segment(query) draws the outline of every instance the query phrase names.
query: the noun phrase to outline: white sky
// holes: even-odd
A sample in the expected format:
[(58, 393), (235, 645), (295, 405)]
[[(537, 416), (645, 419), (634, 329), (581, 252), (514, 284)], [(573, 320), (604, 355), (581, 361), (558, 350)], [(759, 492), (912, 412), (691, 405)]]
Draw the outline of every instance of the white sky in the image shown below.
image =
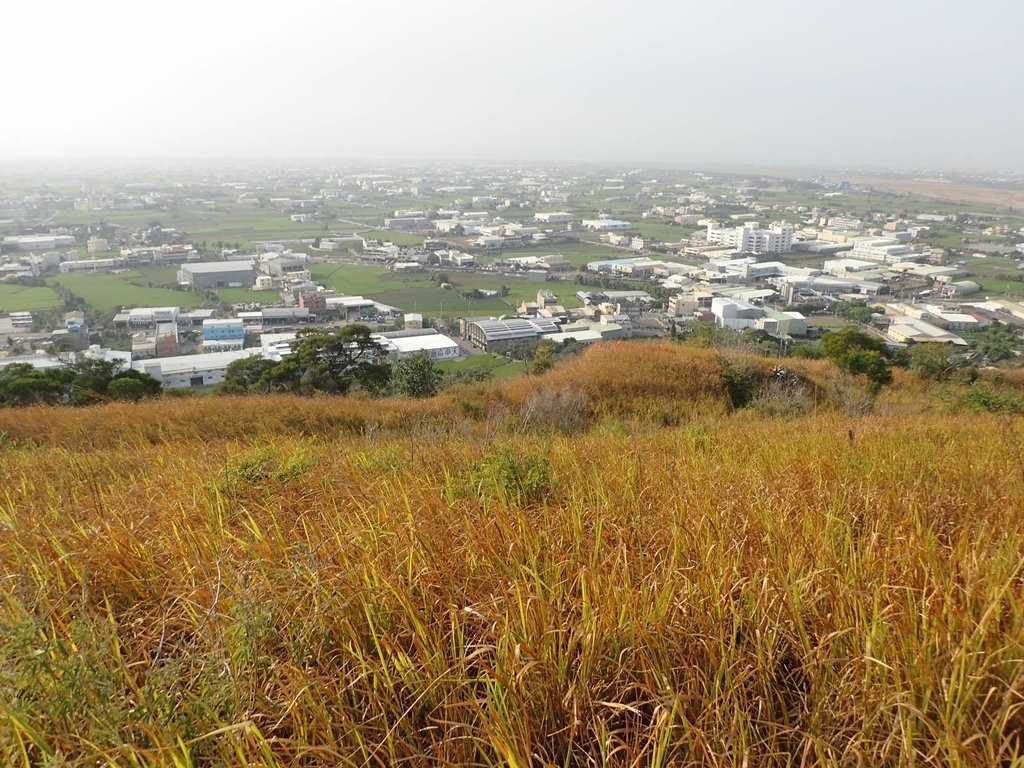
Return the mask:
[(301, 2), (217, 0), (4, 0), (0, 18), (0, 159), (138, 157), (290, 157), (794, 163), (1024, 169), (1024, 1), (1015, 0), (622, 0), (305, 0)]

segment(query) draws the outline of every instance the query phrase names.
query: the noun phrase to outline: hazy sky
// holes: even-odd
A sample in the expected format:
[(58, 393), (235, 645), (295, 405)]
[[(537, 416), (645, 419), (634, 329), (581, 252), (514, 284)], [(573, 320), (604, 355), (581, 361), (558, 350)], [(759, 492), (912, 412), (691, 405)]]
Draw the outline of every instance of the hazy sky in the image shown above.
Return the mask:
[(0, 159), (131, 157), (296, 157), (802, 163), (1024, 169), (1024, 2), (925, 0), (543, 0), (308, 0), (297, 2), (182, 0), (166, 3), (112, 0), (5, 0), (1, 41)]

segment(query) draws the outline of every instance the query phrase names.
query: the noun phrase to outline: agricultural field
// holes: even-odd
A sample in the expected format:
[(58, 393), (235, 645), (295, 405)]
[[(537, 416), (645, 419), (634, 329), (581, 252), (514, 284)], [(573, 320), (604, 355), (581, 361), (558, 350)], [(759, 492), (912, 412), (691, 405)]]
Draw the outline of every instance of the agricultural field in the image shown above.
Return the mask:
[(52, 282), (68, 290), (85, 301), (88, 307), (99, 312), (109, 312), (128, 306), (179, 306), (183, 308), (194, 308), (204, 303), (202, 297), (190, 292), (158, 287), (162, 282), (163, 271), (150, 272), (150, 268), (142, 268), (123, 273), (111, 274), (106, 273), (92, 274), (63, 274), (51, 278)]
[(984, 293), (993, 296), (1024, 296), (1024, 270), (1018, 268), (1024, 263), (1008, 257), (998, 256), (988, 256), (984, 258), (973, 258), (969, 257), (962, 259), (965, 263), (962, 269), (968, 273), (968, 279), (976, 282), (981, 285)]
[(330, 214), (325, 221), (304, 223), (291, 222), (287, 214), (268, 209), (254, 209), (230, 205), (221, 210), (205, 210), (177, 209), (169, 211), (63, 211), (56, 218), (55, 223), (78, 224), (105, 222), (120, 224), (132, 229), (145, 226), (152, 222), (160, 222), (163, 226), (175, 228), (186, 233), (191, 241), (196, 243), (205, 242), (210, 246), (217, 242), (252, 247), (257, 241), (276, 240), (293, 240), (326, 236), (335, 230), (344, 231), (352, 229), (334, 220)]
[(45, 309), (60, 306), (61, 300), (57, 293), (51, 288), (42, 286), (25, 286), (10, 284), (0, 284), (0, 312), (4, 313)]
[(438, 364), (444, 372), (450, 374), (471, 370), (480, 372), (485, 371), (489, 373), (492, 378), (499, 379), (517, 376), (525, 371), (526, 367), (525, 363), (490, 354), (482, 354), (469, 357), (456, 361), (443, 361)]
[(534, 300), (539, 289), (544, 288), (553, 292), (569, 306), (580, 306), (574, 294), (580, 287), (568, 282), (537, 283), (525, 279), (483, 272), (466, 272), (453, 270), (446, 272), (455, 288), (461, 290), (499, 290), (502, 285), (509, 289), (509, 295), (503, 299), (499, 298), (465, 299), (453, 290), (443, 289), (431, 278), (430, 273), (394, 274), (375, 266), (327, 263), (312, 265), (311, 271), (315, 279), (340, 292), (351, 295), (360, 295), (412, 312), (418, 312), (430, 317), (448, 317), (511, 313), (524, 300)]
[(695, 230), (695, 228), (669, 224), (659, 221), (649, 221), (638, 218), (633, 222), (633, 229), (640, 233), (665, 243), (677, 243), (687, 240)]
[(228, 304), (251, 303), (257, 303), (268, 305), (281, 302), (281, 295), (275, 291), (258, 291), (245, 288), (222, 288), (213, 291), (221, 301)]
[[(673, 344), (601, 344), (541, 375), (468, 385), (424, 401), (282, 396), (166, 398), (135, 404), (0, 410), (4, 501), (0, 509), (0, 701), (0, 764), (138, 766), (630, 765), (660, 767), (711, 765), (1017, 766), (1024, 749), (1023, 421), (1020, 416), (975, 414), (948, 399), (972, 391), (966, 384), (929, 385), (903, 372), (869, 415), (845, 415), (827, 363), (793, 361), (793, 369), (813, 392), (802, 409), (781, 415), (731, 405), (729, 377), (744, 369), (772, 392), (771, 360), (730, 358)], [(1019, 379), (1000, 394), (1022, 402)]]

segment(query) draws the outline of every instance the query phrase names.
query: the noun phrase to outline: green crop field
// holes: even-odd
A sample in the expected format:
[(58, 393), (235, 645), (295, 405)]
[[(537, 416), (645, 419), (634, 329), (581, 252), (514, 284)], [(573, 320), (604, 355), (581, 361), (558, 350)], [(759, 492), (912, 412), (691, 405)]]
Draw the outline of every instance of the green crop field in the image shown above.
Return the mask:
[(303, 223), (290, 221), (288, 214), (268, 209), (255, 209), (226, 206), (223, 210), (123, 211), (64, 211), (59, 214), (54, 223), (63, 224), (93, 224), (103, 221), (135, 229), (156, 221), (165, 227), (173, 227), (185, 233), (191, 242), (238, 244), (248, 247), (259, 241), (274, 240), (291, 240), (327, 236), (336, 231), (351, 230), (329, 216), (325, 221)]
[(490, 354), (472, 356), (456, 361), (444, 361), (438, 364), (446, 373), (455, 373), (461, 371), (472, 370), (489, 371), (492, 378), (509, 378), (523, 373), (526, 367), (525, 363)]
[(255, 302), (266, 305), (277, 303), (281, 301), (281, 297), (276, 291), (256, 291), (243, 288), (225, 288), (216, 290), (216, 294), (221, 301), (230, 304), (234, 304)]
[(638, 220), (633, 223), (633, 229), (647, 236), (652, 237), (661, 242), (668, 243), (676, 243), (688, 239), (695, 229), (691, 227), (669, 224), (659, 220), (652, 221)]
[(372, 266), (327, 264), (316, 264), (311, 267), (313, 278), (336, 290), (349, 295), (360, 295), (412, 312), (417, 312), (433, 317), (484, 314), (506, 314), (512, 312), (523, 301), (533, 301), (539, 289), (551, 290), (566, 306), (580, 306), (575, 294), (579, 287), (570, 282), (556, 282), (538, 283), (521, 278), (483, 272), (447, 272), (451, 282), (457, 290), (498, 290), (504, 285), (510, 293), (504, 298), (465, 299), (454, 290), (441, 288), (426, 272), (409, 275), (397, 275)]
[(61, 286), (83, 299), (89, 308), (102, 312), (114, 310), (128, 306), (177, 306), (188, 308), (199, 306), (203, 302), (202, 298), (190, 292), (150, 286), (150, 282), (142, 270), (116, 274), (63, 274), (52, 278), (52, 282)]
[(43, 309), (59, 306), (61, 302), (60, 297), (51, 287), (33, 287), (10, 284), (0, 284), (0, 312), (13, 312)]

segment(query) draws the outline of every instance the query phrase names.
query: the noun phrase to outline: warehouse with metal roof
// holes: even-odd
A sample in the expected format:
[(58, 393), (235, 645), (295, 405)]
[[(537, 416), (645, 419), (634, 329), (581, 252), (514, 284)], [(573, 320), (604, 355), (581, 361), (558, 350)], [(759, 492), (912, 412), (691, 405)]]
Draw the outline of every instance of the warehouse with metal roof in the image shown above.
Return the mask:
[(518, 318), (509, 318), (505, 319), (480, 319), (467, 323), (466, 334), (470, 342), (488, 352), (501, 351), (516, 341), (527, 341), (539, 338), (542, 334), (559, 332), (559, 325), (555, 321), (541, 318), (530, 320)]

